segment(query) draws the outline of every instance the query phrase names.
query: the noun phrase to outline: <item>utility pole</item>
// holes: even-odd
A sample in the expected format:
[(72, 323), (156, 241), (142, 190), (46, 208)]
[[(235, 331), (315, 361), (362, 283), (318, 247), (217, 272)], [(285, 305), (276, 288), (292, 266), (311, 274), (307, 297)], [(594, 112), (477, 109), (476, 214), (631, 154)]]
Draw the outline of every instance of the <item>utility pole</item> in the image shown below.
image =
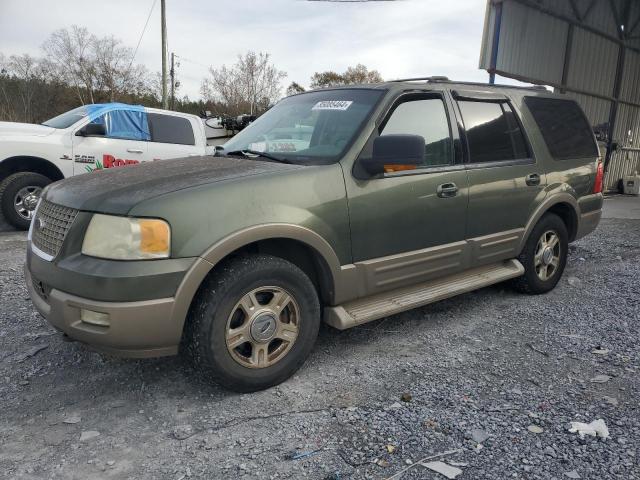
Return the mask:
[(170, 109), (173, 110), (175, 109), (175, 79), (174, 60), (175, 55), (172, 51), (171, 55), (170, 78), (171, 83), (170, 96), (171, 100), (170, 101)]
[(168, 109), (167, 82), (167, 52), (166, 29), (166, 11), (165, 0), (161, 0), (161, 30), (162, 52), (162, 105), (164, 109)]

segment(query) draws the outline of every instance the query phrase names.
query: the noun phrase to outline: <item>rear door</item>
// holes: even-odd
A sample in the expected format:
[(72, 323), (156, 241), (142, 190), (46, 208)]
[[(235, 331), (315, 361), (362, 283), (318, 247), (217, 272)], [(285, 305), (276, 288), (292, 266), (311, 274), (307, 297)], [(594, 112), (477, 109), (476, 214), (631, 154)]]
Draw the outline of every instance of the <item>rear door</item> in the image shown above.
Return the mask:
[(472, 265), (480, 265), (515, 257), (527, 221), (536, 206), (545, 195), (546, 177), (542, 164), (535, 158), (515, 108), (510, 100), (505, 95), (455, 91), (451, 93), (456, 104), (456, 111), (464, 133), (464, 143), (466, 147), (466, 163), (469, 181), (469, 201), (466, 239), (471, 243)]
[(401, 95), (394, 103), (368, 142), (360, 156), (361, 161), (371, 155), (373, 140), (378, 136), (389, 134), (410, 134), (423, 136), (426, 144), (424, 162), (418, 166), (388, 166), (382, 178), (357, 179), (354, 175), (346, 175), (346, 181), (351, 227), (353, 260), (365, 272), (367, 293), (385, 290), (452, 273), (463, 268), (467, 251), (464, 244), (468, 194), (467, 173), (454, 147), (459, 138), (448, 113), (449, 103), (440, 91)]
[(198, 138), (190, 120), (185, 117), (152, 112), (148, 112), (148, 119), (151, 138), (149, 145), (149, 151), (150, 155), (153, 160), (176, 158), (191, 156), (202, 155), (204, 147), (200, 147)]
[(109, 111), (91, 119), (89, 123), (96, 123), (104, 125), (106, 133), (104, 136), (82, 136), (77, 134), (87, 123), (83, 124), (74, 131), (72, 136), (74, 167), (74, 175), (98, 169), (120, 167), (138, 163), (150, 160), (147, 144), (149, 133), (144, 112), (128, 110), (122, 108)]

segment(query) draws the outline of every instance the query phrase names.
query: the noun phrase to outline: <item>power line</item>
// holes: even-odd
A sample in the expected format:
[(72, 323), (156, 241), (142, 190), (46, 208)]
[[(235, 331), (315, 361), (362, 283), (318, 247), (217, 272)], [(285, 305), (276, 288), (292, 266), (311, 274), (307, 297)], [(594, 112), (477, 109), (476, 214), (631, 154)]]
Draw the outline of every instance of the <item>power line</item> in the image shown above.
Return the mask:
[(127, 69), (128, 70), (130, 69), (132, 64), (134, 60), (143, 37), (154, 9), (157, 0), (154, 0), (150, 10), (143, 29), (140, 36), (135, 49), (129, 65)]

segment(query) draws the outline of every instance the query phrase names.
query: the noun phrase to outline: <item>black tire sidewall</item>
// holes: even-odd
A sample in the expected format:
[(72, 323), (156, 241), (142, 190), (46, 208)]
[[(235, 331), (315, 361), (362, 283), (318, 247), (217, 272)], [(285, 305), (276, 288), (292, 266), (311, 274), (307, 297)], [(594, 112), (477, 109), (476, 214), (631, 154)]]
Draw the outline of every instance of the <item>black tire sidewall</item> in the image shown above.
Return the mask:
[[(201, 352), (202, 358), (218, 380), (223, 385), (238, 391), (254, 391), (278, 384), (290, 377), (305, 361), (312, 349), (318, 334), (320, 319), (320, 308), (317, 294), (311, 281), (298, 267), (280, 258), (261, 255), (240, 259), (228, 270), (222, 274), (213, 291), (203, 290), (203, 294), (210, 297), (201, 322)], [(228, 317), (235, 306), (242, 296), (254, 289), (263, 286), (281, 287), (292, 295), (300, 310), (300, 320), (298, 337), (286, 356), (272, 366), (259, 369), (250, 368), (243, 366), (233, 359), (226, 346), (225, 336)]]
[[(528, 290), (532, 293), (544, 293), (553, 289), (557, 284), (562, 276), (567, 262), (568, 246), (568, 233), (565, 225), (561, 218), (554, 214), (548, 213), (536, 224), (530, 235), (520, 260), (525, 268), (525, 275), (528, 286)], [(559, 266), (548, 280), (543, 280), (538, 277), (535, 268), (535, 251), (541, 236), (548, 231), (553, 231), (558, 235), (560, 242), (560, 259)]]
[(2, 213), (6, 221), (18, 229), (25, 230), (29, 229), (30, 221), (23, 218), (15, 211), (14, 198), (20, 189), (29, 186), (35, 186), (43, 188), (53, 182), (47, 177), (38, 173), (26, 172), (21, 172), (7, 177), (2, 183), (0, 187), (0, 200)]

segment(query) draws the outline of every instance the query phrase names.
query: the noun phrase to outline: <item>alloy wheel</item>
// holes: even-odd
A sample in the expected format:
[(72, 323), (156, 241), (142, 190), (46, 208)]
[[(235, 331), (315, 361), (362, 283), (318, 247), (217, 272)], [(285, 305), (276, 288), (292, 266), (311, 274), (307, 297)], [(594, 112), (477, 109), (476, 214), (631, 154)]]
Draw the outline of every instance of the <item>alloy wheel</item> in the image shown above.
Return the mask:
[(42, 192), (42, 187), (36, 186), (25, 186), (18, 191), (14, 197), (14, 207), (19, 216), (27, 220), (31, 220), (33, 216), (41, 194)]
[(227, 321), (226, 334), (226, 344), (229, 352), (235, 361), (248, 368), (265, 368), (273, 365), (284, 358), (291, 349), (298, 337), (300, 317), (300, 310), (293, 296), (282, 287), (266, 286), (257, 288), (245, 294), (234, 307)]
[(534, 265), (537, 276), (543, 281), (546, 281), (552, 277), (558, 269), (560, 262), (561, 248), (558, 234), (552, 230), (547, 230), (540, 238), (537, 244), (534, 259)]

